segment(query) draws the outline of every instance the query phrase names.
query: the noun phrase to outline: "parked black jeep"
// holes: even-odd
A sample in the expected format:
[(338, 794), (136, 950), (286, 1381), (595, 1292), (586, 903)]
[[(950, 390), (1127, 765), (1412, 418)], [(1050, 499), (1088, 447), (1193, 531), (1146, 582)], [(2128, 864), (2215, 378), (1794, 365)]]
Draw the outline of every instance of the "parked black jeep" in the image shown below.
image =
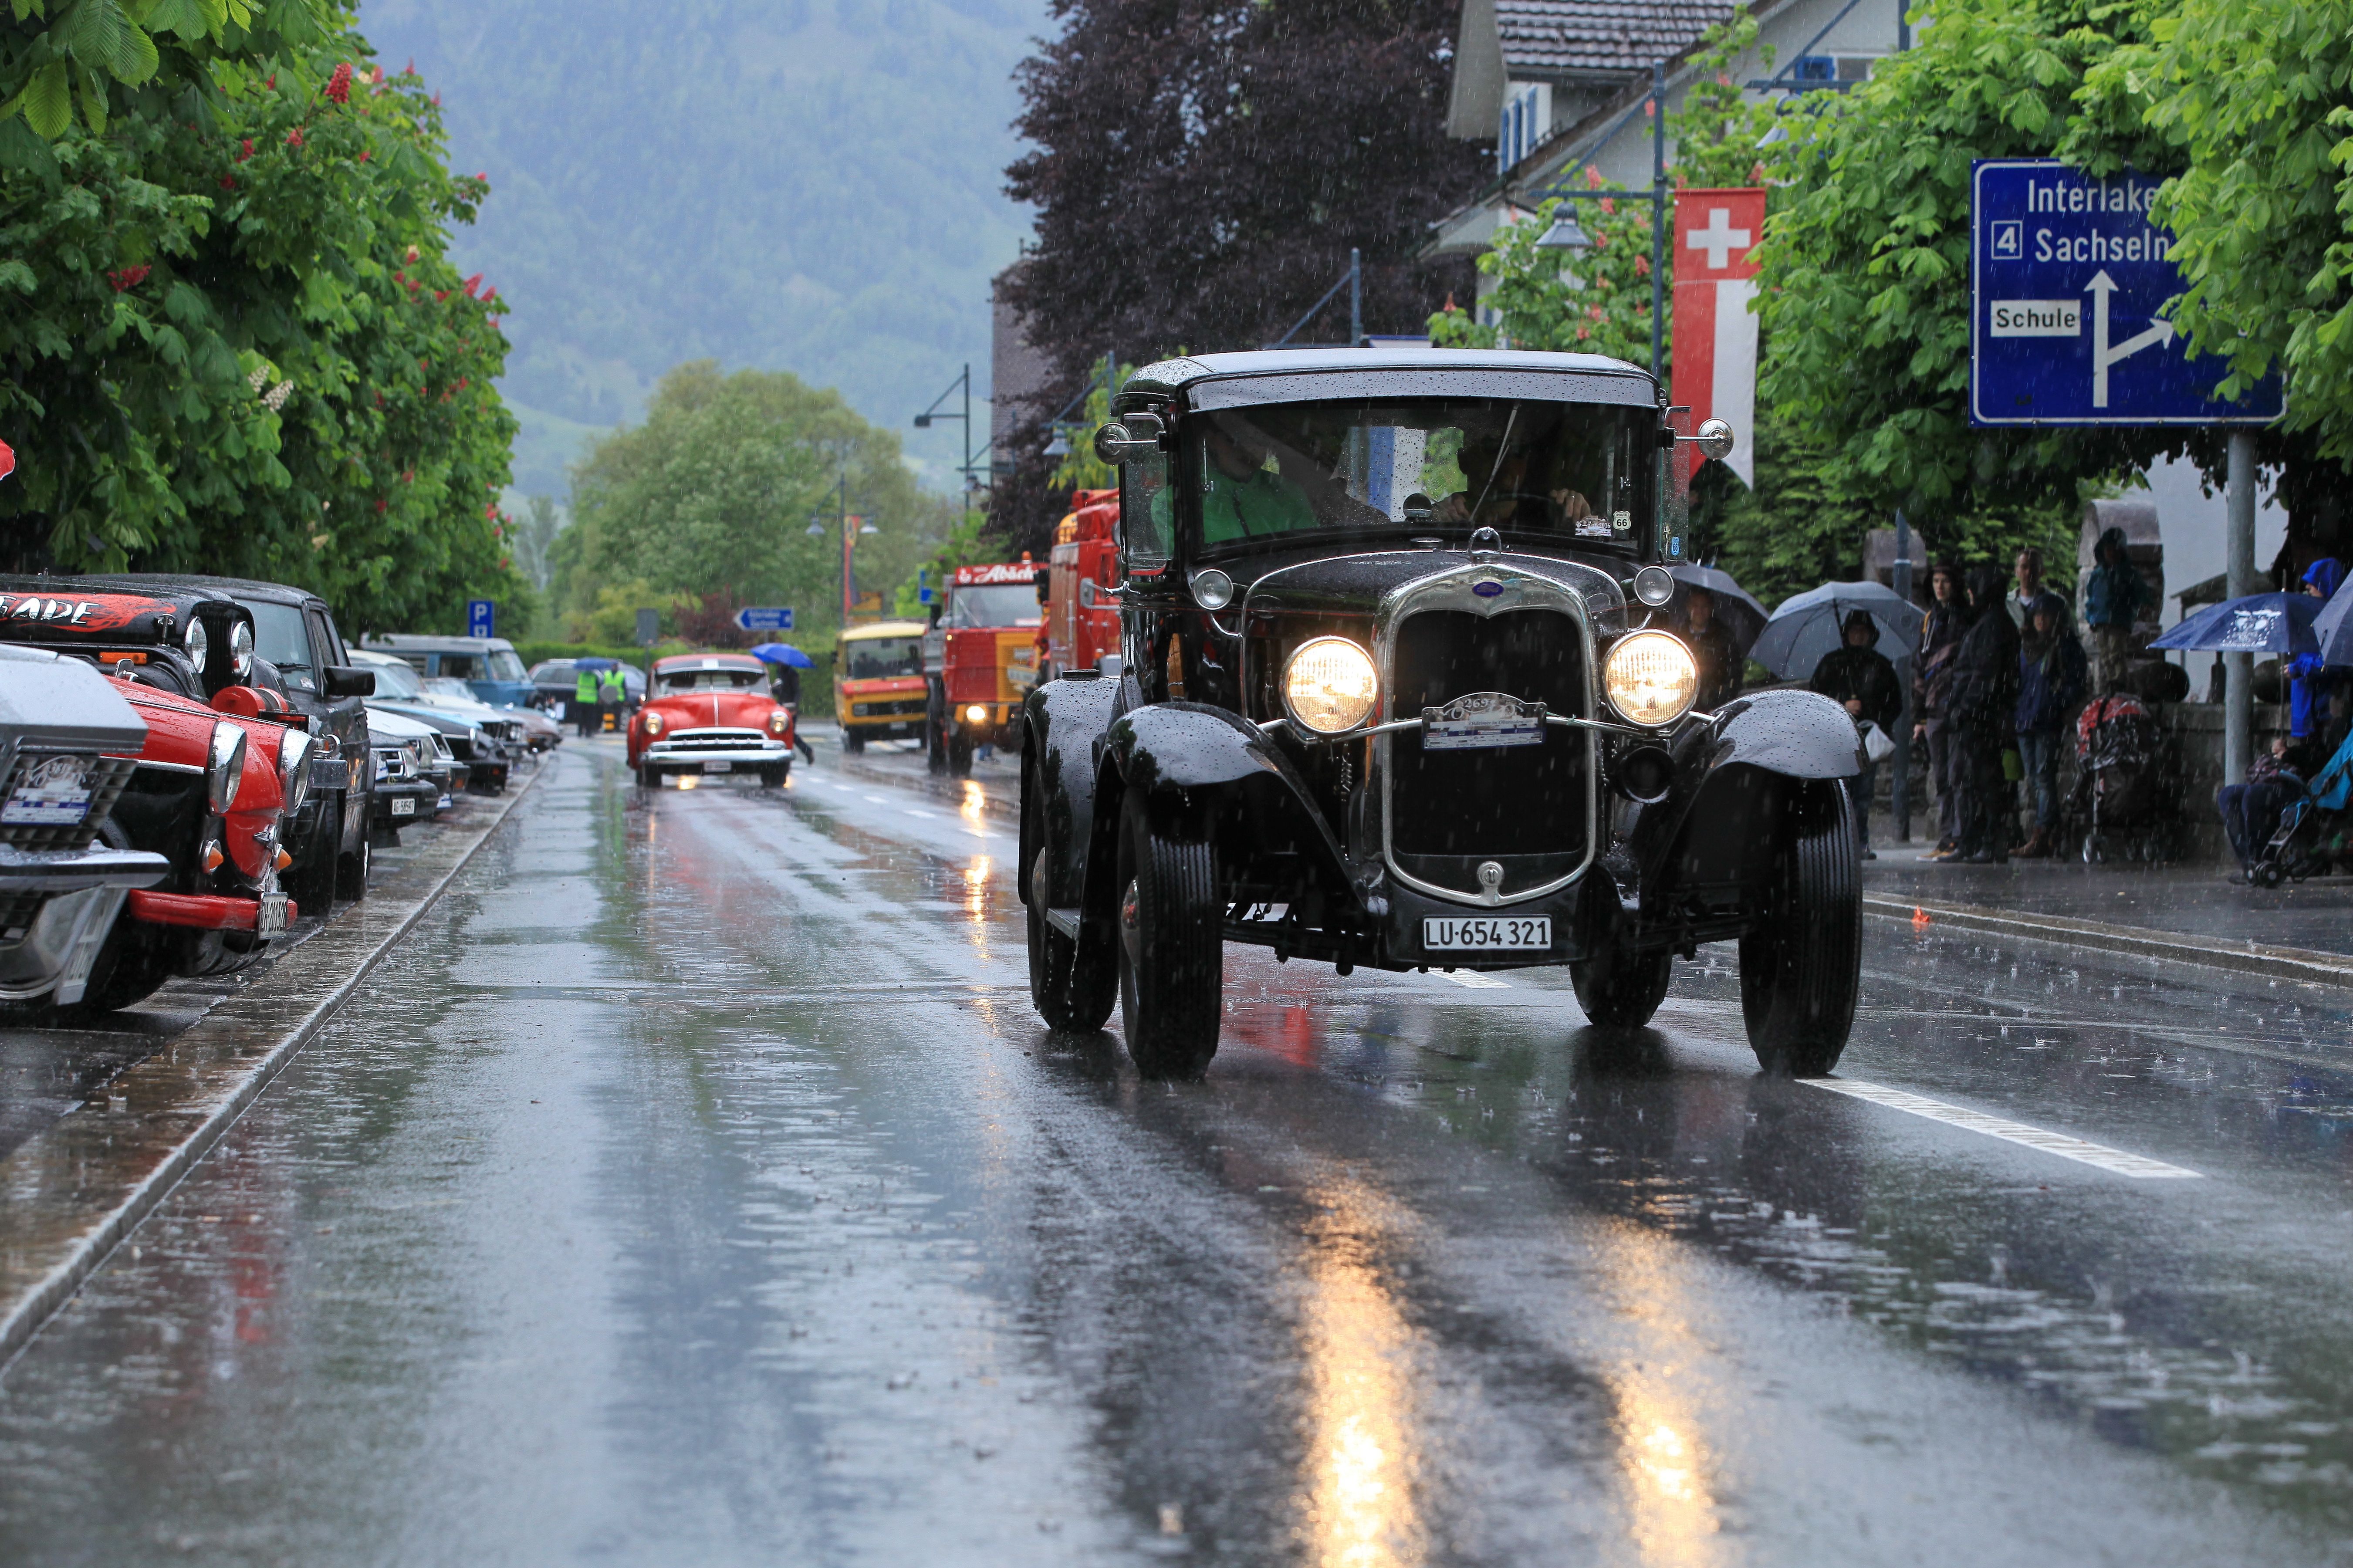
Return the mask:
[(1767, 691), (1694, 712), (1696, 667), (1682, 641), (1654, 623), (1673, 585), (1661, 563), (1683, 558), (1690, 473), (1730, 445), (1721, 426), (1697, 431), (1643, 372), (1600, 357), (1530, 353), (1336, 350), (1205, 355), (1149, 365), (1124, 386), (1096, 450), (1121, 470), (1122, 659), (1040, 685), (1026, 702), (1019, 889), (1028, 910), (1032, 998), (1050, 1027), (1092, 1031), (1121, 1003), (1128, 1050), (1147, 1075), (1198, 1076), (1218, 1047), (1224, 942), (1246, 942), (1350, 970), (1569, 966), (1582, 1008), (1597, 1026), (1641, 1026), (1667, 992), (1672, 954), (1737, 938), (1746, 1030), (1768, 1069), (1818, 1075), (1838, 1058), (1851, 1028), (1861, 960), (1859, 848), (1842, 781), (1862, 768), (1855, 727), (1836, 703), (1808, 692)]

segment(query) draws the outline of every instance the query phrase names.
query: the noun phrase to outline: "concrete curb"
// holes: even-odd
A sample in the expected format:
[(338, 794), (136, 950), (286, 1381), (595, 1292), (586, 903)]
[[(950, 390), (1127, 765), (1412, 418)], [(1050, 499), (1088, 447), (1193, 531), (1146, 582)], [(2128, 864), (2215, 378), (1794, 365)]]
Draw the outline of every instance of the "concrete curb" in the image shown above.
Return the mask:
[[(291, 950), (249, 988), (224, 1000), (158, 1054), (121, 1073), (106, 1090), (128, 1102), (122, 1112), (84, 1110), (69, 1115), (29, 1139), (0, 1162), (0, 1370), (5, 1368), (129, 1234), (158, 1205), (292, 1058), (336, 1016), (393, 945), (413, 929), (548, 769), (544, 761), (487, 819), (433, 843), (414, 865), (430, 881), (406, 904), (367, 899)], [(92, 1174), (111, 1166), (125, 1180), (93, 1181)]]
[(1865, 893), (1862, 901), (1866, 915), (1913, 921), (1916, 913), (1926, 915), (1931, 923), (1962, 930), (2316, 984), (2353, 987), (2353, 956), (2253, 943), (2226, 944), (2220, 940), (2050, 915), (2026, 915), (2012, 911)]

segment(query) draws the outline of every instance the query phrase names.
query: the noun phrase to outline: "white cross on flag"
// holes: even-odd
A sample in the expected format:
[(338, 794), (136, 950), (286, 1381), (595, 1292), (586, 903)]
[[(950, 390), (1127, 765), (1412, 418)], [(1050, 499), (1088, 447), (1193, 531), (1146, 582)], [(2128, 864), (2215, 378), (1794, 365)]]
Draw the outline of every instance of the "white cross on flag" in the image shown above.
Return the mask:
[(1676, 191), (1673, 237), (1673, 343), (1671, 397), (1673, 404), (1691, 407), (1694, 426), (1711, 417), (1726, 420), (1735, 433), (1735, 446), (1726, 462), (1746, 485), (1754, 486), (1753, 434), (1758, 334), (1757, 319), (1747, 308), (1756, 292), (1757, 268), (1749, 259), (1750, 249), (1761, 237), (1767, 192), (1761, 188), (1686, 189)]

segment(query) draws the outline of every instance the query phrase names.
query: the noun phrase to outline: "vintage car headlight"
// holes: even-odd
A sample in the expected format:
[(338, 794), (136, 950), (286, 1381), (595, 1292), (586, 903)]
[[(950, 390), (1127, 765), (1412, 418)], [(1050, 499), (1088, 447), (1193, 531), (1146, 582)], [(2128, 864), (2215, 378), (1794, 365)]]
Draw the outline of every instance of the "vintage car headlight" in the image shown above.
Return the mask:
[(664, 728), (660, 713), (649, 711), (643, 715), (645, 732), (649, 736), (659, 736)]
[(206, 660), (209, 649), (209, 637), (200, 619), (192, 615), (183, 640), (185, 649), (192, 661), (201, 670)]
[(1641, 631), (1619, 640), (1605, 660), (1604, 681), (1609, 701), (1620, 714), (1635, 724), (1654, 727), (1672, 723), (1690, 710), (1696, 696), (1696, 665), (1690, 652), (1679, 639), (1663, 631)]
[(780, 708), (772, 711), (768, 722), (768, 728), (772, 733), (780, 737), (786, 733), (790, 727), (791, 716), (786, 710)]
[(303, 731), (289, 729), (280, 739), (280, 776), (284, 797), (283, 815), (290, 818), (297, 812), (306, 797), (310, 783), (310, 763), (314, 747), (311, 736)]
[(1327, 637), (1309, 640), (1292, 654), (1283, 669), (1282, 694), (1285, 708), (1293, 721), (1316, 732), (1329, 734), (1351, 730), (1364, 723), (1372, 712), (1377, 694), (1377, 677), (1372, 659), (1359, 645), (1342, 637)]
[(231, 653), (233, 672), (240, 681), (251, 675), (254, 652), (254, 634), (249, 625), (240, 622), (234, 627), (231, 637)]
[(226, 721), (216, 721), (211, 738), (207, 772), (208, 805), (215, 815), (225, 815), (232, 808), (238, 793), (247, 750), (248, 738), (243, 729)]

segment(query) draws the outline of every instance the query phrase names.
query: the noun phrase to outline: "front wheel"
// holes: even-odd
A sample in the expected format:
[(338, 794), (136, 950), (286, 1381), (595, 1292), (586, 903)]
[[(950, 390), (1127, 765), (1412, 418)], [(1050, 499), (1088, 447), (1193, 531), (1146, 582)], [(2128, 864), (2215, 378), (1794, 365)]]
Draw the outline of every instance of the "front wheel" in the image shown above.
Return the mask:
[(842, 732), (842, 748), (846, 753), (853, 755), (861, 753), (865, 748), (865, 738), (861, 731), (845, 728)]
[(1824, 1076), (1835, 1067), (1851, 1034), (1860, 981), (1862, 922), (1860, 859), (1849, 797), (1835, 784), (1799, 795), (1782, 825), (1783, 841), (1776, 863), (1776, 881), (1763, 926), (1739, 941), (1740, 980), (1744, 1016), (1752, 1047), (1766, 1071), (1798, 1077)]
[(1028, 953), (1033, 1004), (1049, 1029), (1059, 1033), (1091, 1034), (1102, 1028), (1118, 998), (1116, 965), (1096, 959), (1082, 963), (1079, 942), (1060, 932), (1045, 916), (1049, 893), (1044, 871), (1050, 853), (1044, 796), (1032, 779), (1024, 793), (1025, 837), (1031, 858), (1021, 869), (1021, 886), (1026, 892)]
[(329, 916), (337, 893), (343, 796), (332, 792), (320, 798), (311, 831), (300, 846), (287, 846), (295, 862), (281, 874), (281, 888), (303, 912)]
[(1672, 977), (1672, 952), (1663, 949), (1652, 953), (1630, 953), (1612, 946), (1590, 960), (1571, 963), (1571, 975), (1577, 999), (1590, 1023), (1601, 1027), (1637, 1028), (1648, 1024), (1669, 989)]
[(959, 728), (950, 728), (946, 743), (946, 770), (951, 776), (962, 778), (970, 775), (975, 747), (969, 733)]
[(758, 774), (761, 786), (765, 788), (777, 788), (783, 785), (789, 773), (789, 763), (781, 765), (761, 767)]
[(365, 898), (371, 864), (371, 835), (363, 833), (356, 848), (339, 857), (337, 862), (336, 892), (338, 899), (346, 901), (360, 901)]
[(636, 782), (638, 787), (649, 790), (659, 790), (661, 776), (659, 771), (649, 767), (639, 767), (635, 772)]
[(1153, 821), (1145, 794), (1134, 789), (1124, 798), (1118, 871), (1119, 981), (1124, 1042), (1140, 1072), (1147, 1078), (1199, 1079), (1218, 1048), (1222, 990), (1222, 930), (1210, 845)]

